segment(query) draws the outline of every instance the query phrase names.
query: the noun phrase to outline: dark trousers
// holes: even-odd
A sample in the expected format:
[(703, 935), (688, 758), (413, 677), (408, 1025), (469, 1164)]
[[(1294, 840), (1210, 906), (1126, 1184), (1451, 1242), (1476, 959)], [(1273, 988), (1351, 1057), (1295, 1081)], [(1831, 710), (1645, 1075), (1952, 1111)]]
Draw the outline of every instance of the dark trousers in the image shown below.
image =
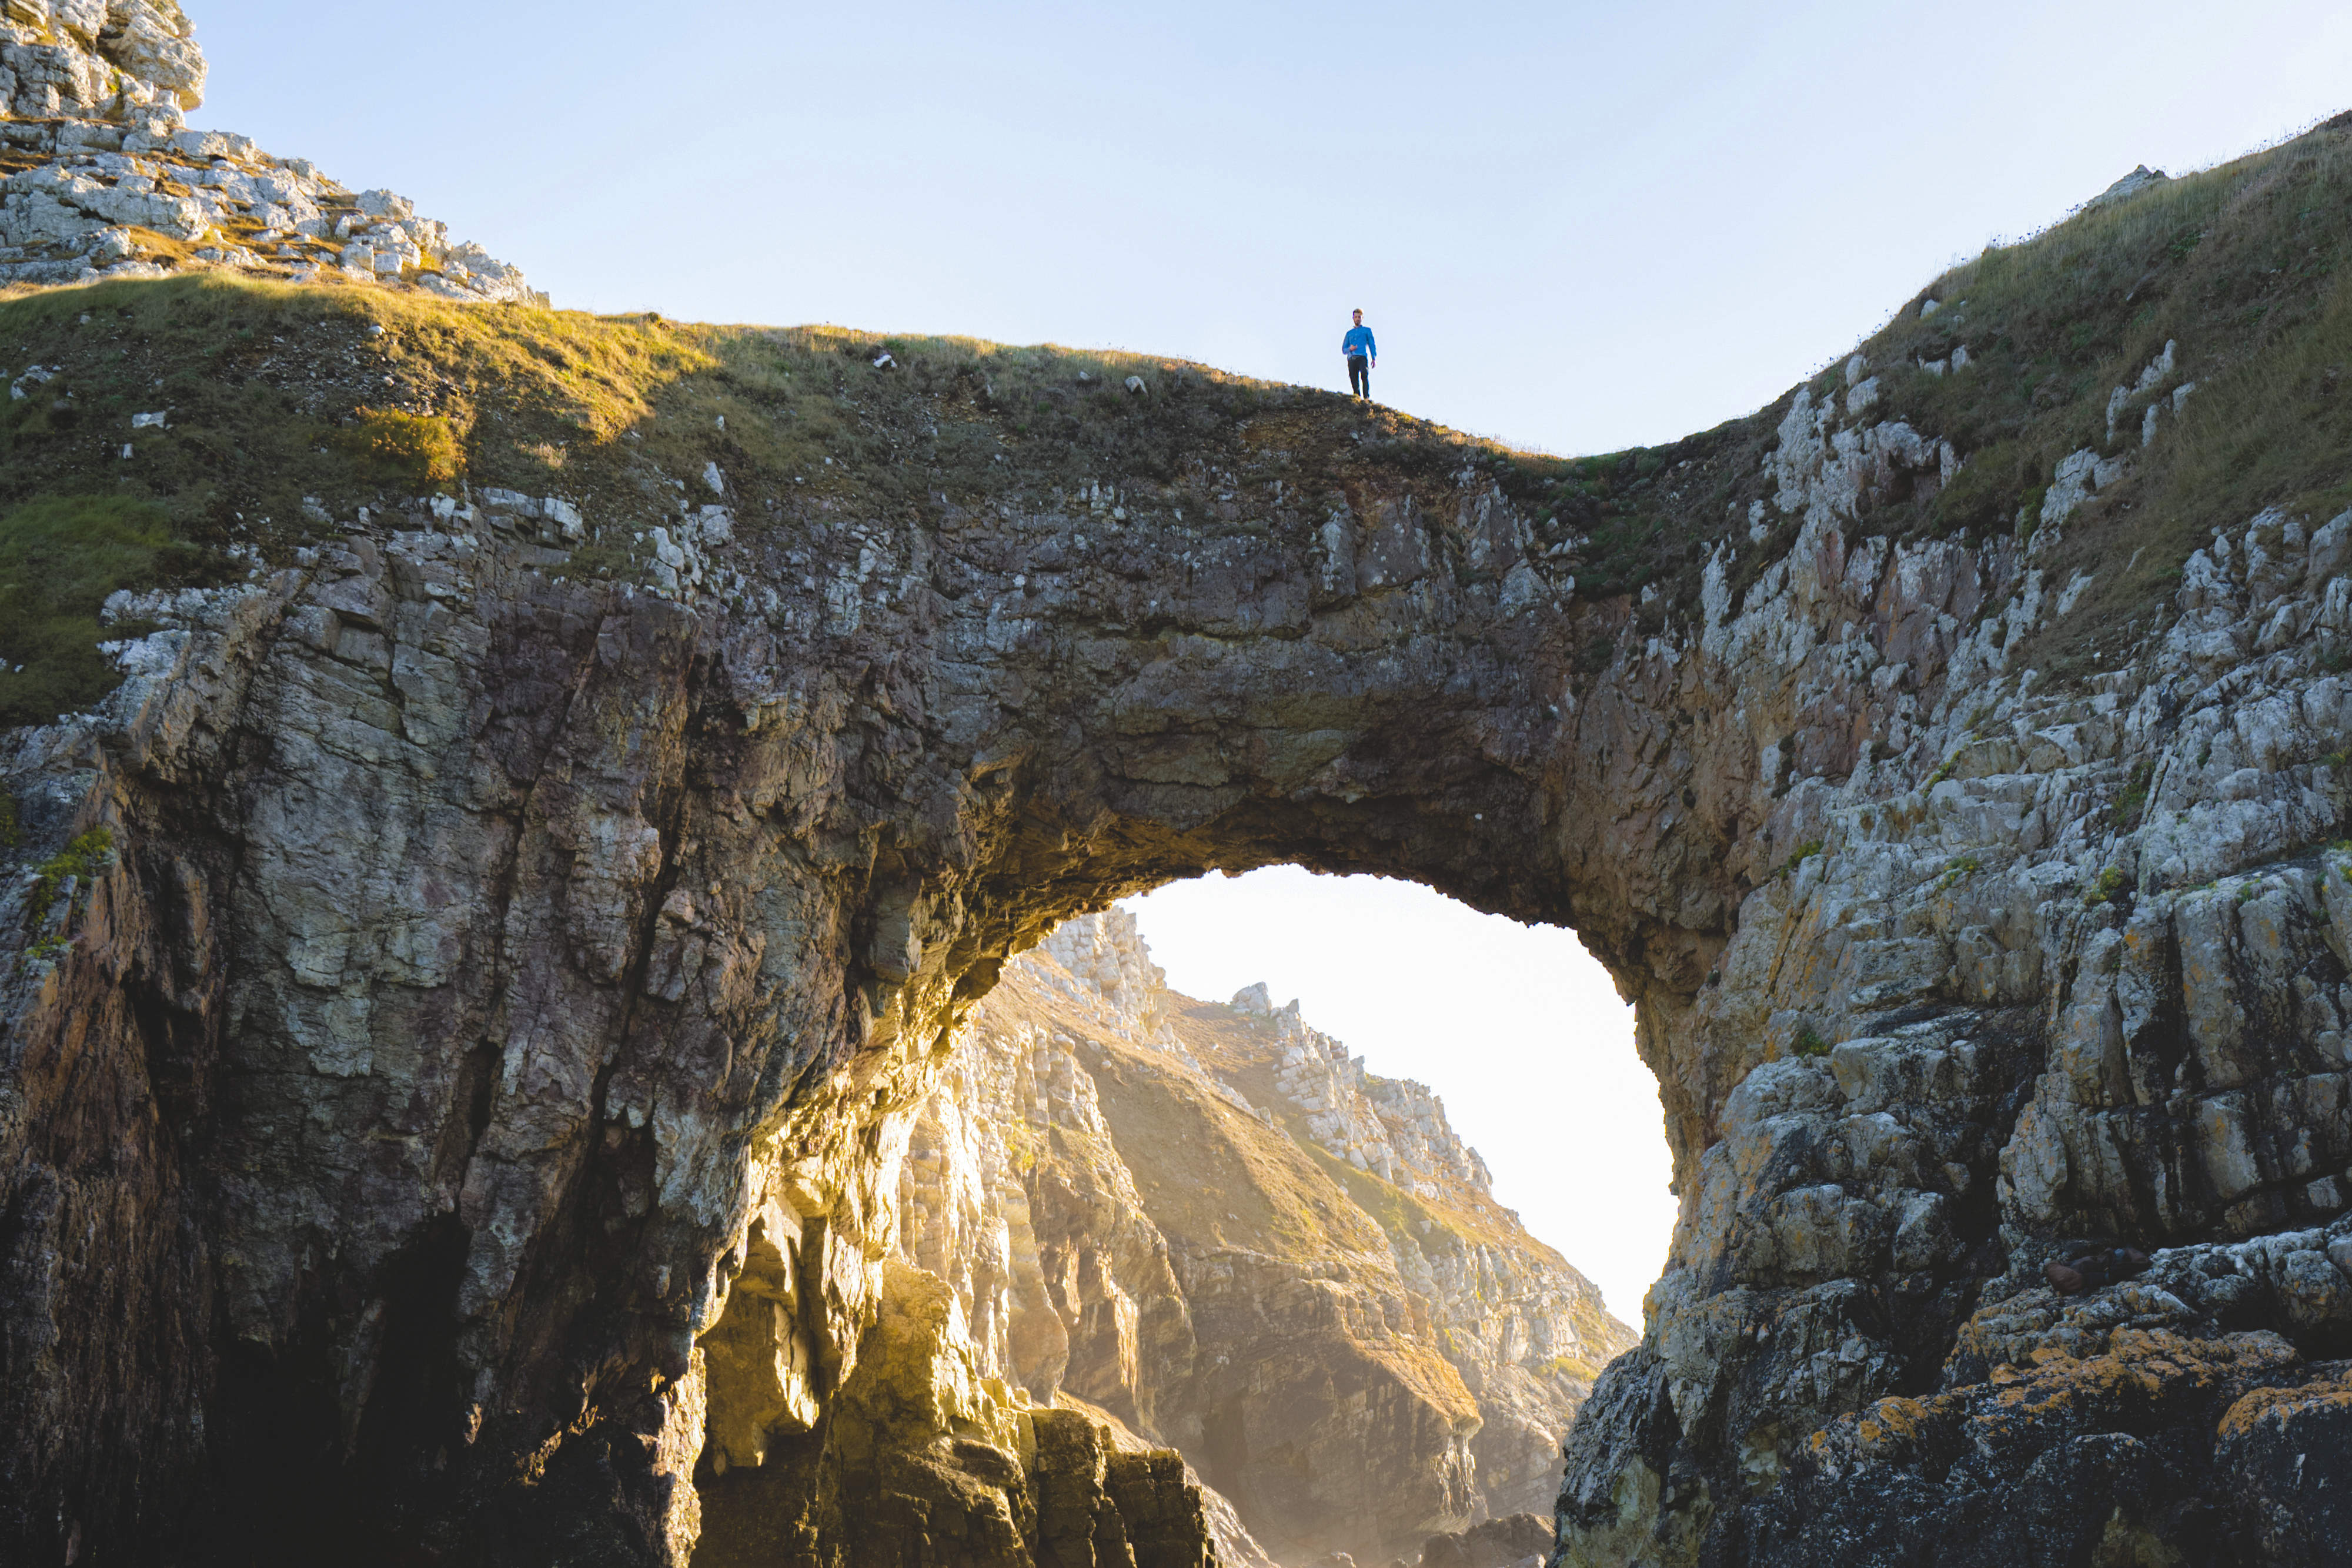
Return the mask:
[(1366, 357), (1353, 356), (1348, 358), (1347, 361), (1352, 394), (1369, 400), (1370, 394), (1370, 362)]

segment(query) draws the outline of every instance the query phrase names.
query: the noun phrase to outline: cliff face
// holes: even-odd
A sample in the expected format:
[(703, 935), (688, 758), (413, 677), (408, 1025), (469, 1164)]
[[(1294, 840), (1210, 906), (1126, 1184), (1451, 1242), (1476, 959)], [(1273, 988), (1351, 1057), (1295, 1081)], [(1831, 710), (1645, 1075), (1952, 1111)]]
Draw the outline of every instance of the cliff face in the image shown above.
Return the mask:
[[(1248, 993), (1232, 1008), (1166, 993), (1129, 915), (1118, 910), (1069, 922), (1011, 967), (961, 1034), (942, 1082), (918, 1115), (900, 1179), (900, 1254), (955, 1286), (982, 1366), (1042, 1402), (1066, 1391), (1181, 1449), (1271, 1552), (1297, 1563), (1337, 1550), (1370, 1562), (1416, 1554), (1424, 1538), (1496, 1515), (1551, 1508), (1562, 1437), (1599, 1367), (1634, 1340), (1601, 1309), (1597, 1291), (1493, 1205), (1477, 1156), (1457, 1141), (1425, 1087), (1367, 1075), (1329, 1040)], [(1361, 1152), (1317, 1131), (1349, 1121), (1389, 1151), (1377, 1176)]]
[[(1165, 1266), (1191, 1319), (1193, 1367), (1320, 1312), (1374, 1359), (1408, 1342), (1369, 1279), (1409, 1265), (1395, 1232), (1332, 1210), (1349, 1281), (1282, 1263), (1186, 1270), (1185, 1243), (1238, 1258), (1251, 1218), (1161, 1216), (1091, 1155), (1055, 1199), (1100, 1239), (1056, 1265), (1054, 1323), (930, 1285), (897, 1253), (899, 1147), (1007, 960), (1071, 916), (1170, 878), (1286, 862), (1412, 877), (1494, 913), (1573, 924), (1639, 1007), (1639, 1050), (1658, 1075), (1683, 1213), (1639, 1345), (1605, 1372), (1577, 1418), (1559, 1516), (1566, 1562), (2340, 1561), (2346, 1551), (2347, 1115), (2346, 516), (2352, 132), (2336, 126), (2221, 172), (2146, 187), (1940, 280), (1850, 361), (1750, 417), (1660, 451), (1569, 463), (1516, 456), (1340, 400), (1147, 361), (443, 308), (418, 293), (146, 280), (0, 304), (5, 334), (48, 376), (6, 414), (9, 549), (40, 496), (145, 501), (209, 566), (111, 602), (114, 689), (6, 737), (13, 873), (0, 894), (0, 1528), (12, 1558), (299, 1555), (321, 1538), (459, 1562), (723, 1560), (1118, 1562), (1200, 1552), (1208, 1529), (1172, 1458), (1129, 1456), (1084, 1412), (1028, 1412), (972, 1358), (1001, 1342), (1155, 1425), (1184, 1339), (1131, 1283)], [(1405, 1119), (1288, 1025), (1233, 1018), (1283, 1048), (1252, 1107), (1298, 1087), (1293, 1150), (1335, 1178), (1415, 1170)], [(348, 419), (395, 394), (463, 460), (439, 480), (320, 438), (254, 457), (281, 423)], [(1082, 1075), (1117, 1151), (1124, 1103), (1183, 1063), (1125, 1040), (1042, 1082), (1076, 1141)], [(1441, 1455), (1482, 1394), (1444, 1358), (1357, 1385), (1423, 1425), (1404, 1451)], [(1217, 1094), (1192, 1098), (1200, 1158), (1242, 1158), (1265, 1126)], [(173, 418), (121, 459), (137, 385), (178, 374)]]

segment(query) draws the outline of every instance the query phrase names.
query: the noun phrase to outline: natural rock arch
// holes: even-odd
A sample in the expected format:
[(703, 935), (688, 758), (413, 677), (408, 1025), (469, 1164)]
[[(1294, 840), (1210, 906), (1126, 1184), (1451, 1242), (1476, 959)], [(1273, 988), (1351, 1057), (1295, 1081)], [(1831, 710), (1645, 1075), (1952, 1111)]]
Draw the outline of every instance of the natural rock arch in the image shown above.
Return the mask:
[[(1574, 925), (1635, 998), (1685, 1183), (1746, 1053), (1713, 1058), (1691, 1019), (1764, 850), (1766, 740), (1801, 728), (1786, 663), (1644, 643), (1624, 601), (1577, 602), (1527, 514), (1475, 463), (1437, 482), (1362, 463), (1344, 493), (1301, 497), (1281, 453), (1194, 475), (1210, 513), (1106, 485), (894, 527), (814, 513), (831, 582), (761, 618), (556, 581), (477, 517), (394, 517), (259, 589), (158, 611), (191, 622), (102, 726), (105, 778), (74, 809), (120, 824), (124, 851), (105, 904), (128, 927), (69, 957), (19, 1021), (28, 1038), (116, 1018), (111, 1043), (158, 1079), (155, 1017), (187, 1053), (195, 1104), (155, 1106), (203, 1120), (201, 1163), (158, 1137), (152, 1158), (218, 1252), (221, 1318), (259, 1357), (254, 1419), (279, 1422), (284, 1385), (334, 1388), (345, 1429), (321, 1450), (378, 1456), (427, 1530), (488, 1481), (443, 1482), (453, 1421), (479, 1454), (530, 1454), (584, 1413), (648, 1436), (645, 1462), (605, 1456), (632, 1529), (689, 1540), (690, 1343), (763, 1249), (818, 1285), (799, 1301), (817, 1384), (839, 1375), (874, 1310), (867, 1245), (873, 1142), (999, 962), (1066, 916), (1172, 877), (1283, 862), (1408, 877), (1495, 913)], [(1785, 568), (1808, 597), (1778, 635), (1801, 647), (1874, 612), (1823, 529)], [(314, 1164), (282, 1164), (286, 1126), (315, 1127)], [(29, 760), (60, 767), (80, 738), (49, 735)], [(1846, 737), (1806, 732), (1802, 743), (1833, 759)], [(123, 1236), (153, 1271), (160, 1247)]]
[[(855, 1276), (858, 1158), (999, 961), (1067, 915), (1172, 877), (1283, 862), (1412, 877), (1491, 911), (1577, 923), (1640, 990), (1684, 1006), (1718, 944), (1728, 889), (1676, 889), (1658, 863), (1719, 868), (1727, 836), (1672, 800), (1688, 755), (1664, 756), (1634, 825), (1597, 811), (1610, 752), (1676, 742), (1669, 713), (1566, 663), (1598, 619), (1533, 567), (1528, 521), (1477, 473), (1435, 486), (1373, 475), (1353, 505), (1285, 505), (1240, 476), (1209, 518), (1113, 490), (856, 534), (819, 515), (849, 591), (763, 621), (551, 580), (478, 520), (393, 519), (257, 590), (160, 610), (191, 622), (157, 671), (115, 697), (77, 821), (114, 822), (122, 850), (102, 901), (126, 925), (76, 950), (19, 1013), (20, 1039), (104, 1032), (146, 1090), (154, 1175), (209, 1191), (180, 1201), (228, 1232), (219, 1311), (238, 1339), (313, 1364), (262, 1377), (326, 1382), (328, 1365), (407, 1344), (404, 1414), (347, 1390), (343, 1444), (399, 1454), (452, 1418), (535, 1448), (551, 1409), (603, 1408), (604, 1379), (683, 1376), (685, 1336), (716, 1312), (747, 1228), (785, 1192)], [(810, 1326), (824, 1356), (851, 1354), (870, 1305), (853, 1281)], [(285, 1126), (318, 1127), (317, 1164), (279, 1165)], [(80, 736), (45, 732), (25, 761), (62, 767)], [(204, 1123), (204, 1172), (174, 1143), (174, 1111)], [(174, 1106), (161, 1081), (176, 1045), (195, 1103)], [(152, 1224), (124, 1247), (163, 1271)]]
[[(1280, 862), (1411, 877), (1491, 912), (1572, 925), (1640, 1007), (1639, 1048), (1659, 1077), (1683, 1211), (1642, 1349), (1618, 1362), (1577, 1426), (1561, 1514), (1570, 1559), (1818, 1561), (1860, 1529), (1886, 1549), (2011, 1552), (2014, 1509), (2201, 1552), (2231, 1496), (2280, 1496), (2290, 1435), (2331, 1418), (2309, 1365), (2352, 1318), (2328, 1249), (2344, 1232), (2347, 882), (2326, 843), (2340, 831), (2347, 520), (2269, 511), (2197, 536), (2172, 596), (2060, 682), (2027, 667), (2122, 531), (2074, 454), (2032, 534), (1910, 526), (1963, 455), (1884, 411), (1864, 357), (1748, 421), (1612, 464), (1533, 464), (1330, 399), (1157, 366), (1139, 395), (1045, 361), (1030, 392), (1087, 411), (1050, 441), (1016, 446), (998, 390), (968, 350), (901, 345), (898, 371), (803, 344), (793, 363), (879, 431), (865, 460), (893, 483), (803, 490), (716, 446), (709, 507), (684, 507), (658, 472), (658, 548), (608, 549), (597, 580), (572, 504), (485, 488), (470, 501), (395, 497), (241, 586), (130, 601), (131, 678), (95, 716), (11, 735), (6, 769), (38, 872), (12, 884), (4, 1211), (7, 1530), (27, 1554), (142, 1552), (182, 1532), (236, 1550), (349, 1531), (464, 1557), (683, 1561), (698, 1534), (695, 1469), (735, 1304), (764, 1301), (778, 1430), (824, 1410), (870, 1336), (915, 1335), (936, 1301), (882, 1299), (880, 1176), (893, 1124), (997, 964), (1064, 916), (1170, 877)], [(2189, 1246), (2138, 1286), (2064, 1298), (2033, 1284), (2052, 1242), (2091, 1237)], [(2000, 1365), (2090, 1425), (2019, 1425), (1950, 1480)], [(2092, 1373), (2050, 1349), (2145, 1371), (2162, 1443), (2126, 1444)], [(2157, 442), (2182, 407), (2169, 348), (2109, 401)], [(824, 1498), (785, 1527), (791, 1552), (835, 1550)], [(642, 522), (617, 482), (591, 528)]]

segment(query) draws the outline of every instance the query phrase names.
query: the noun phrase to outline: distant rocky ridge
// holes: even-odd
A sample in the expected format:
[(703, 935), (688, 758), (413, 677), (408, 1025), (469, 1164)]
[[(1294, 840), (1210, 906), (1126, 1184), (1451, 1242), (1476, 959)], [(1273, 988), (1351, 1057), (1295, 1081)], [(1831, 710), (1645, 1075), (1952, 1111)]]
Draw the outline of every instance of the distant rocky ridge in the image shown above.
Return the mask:
[(1423, 1085), (1381, 1078), (1255, 986), (1224, 1007), (1170, 993), (1127, 912), (1073, 919), (1013, 964), (972, 1021), (913, 1128), (899, 1181), (898, 1256), (952, 1286), (976, 1367), (1036, 1403), (1081, 1401), (1149, 1438), (1175, 1444), (1213, 1487), (1209, 1504), (1229, 1563), (1264, 1561), (1246, 1530), (1293, 1564), (1338, 1549), (1371, 1563), (1416, 1555), (1426, 1538), (1501, 1514), (1550, 1509), (1566, 1429), (1599, 1368), (1636, 1337), (1604, 1312), (1598, 1291), (1492, 1201), (1485, 1164), (1453, 1134), (1437, 1097)]
[(200, 106), (207, 68), (188, 17), (173, 0), (6, 0), (0, 11), (0, 284), (62, 284), (215, 267), (300, 282), (326, 278), (404, 284), (460, 302), (540, 301), (520, 273), (473, 244), (451, 244), (444, 224), (416, 216), (412, 202), (386, 190), (352, 192), (301, 158), (276, 159), (242, 136), (185, 128), (184, 113)]

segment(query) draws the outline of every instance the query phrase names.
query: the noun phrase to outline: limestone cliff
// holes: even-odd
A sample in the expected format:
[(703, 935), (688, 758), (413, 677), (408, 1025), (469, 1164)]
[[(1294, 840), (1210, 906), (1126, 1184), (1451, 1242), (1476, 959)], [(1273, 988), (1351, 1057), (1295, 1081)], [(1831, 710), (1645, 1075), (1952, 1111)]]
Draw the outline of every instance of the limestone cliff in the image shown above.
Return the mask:
[[(2339, 1563), (2347, 1553), (2347, 685), (2352, 125), (2336, 123), (2227, 168), (2139, 187), (1938, 279), (1850, 357), (1753, 415), (1662, 449), (1568, 461), (1515, 455), (1381, 411), (1170, 362), (840, 332), (704, 329), (229, 276), (113, 281), (0, 302), (12, 361), (0, 494), (8, 655), (0, 947), (0, 1549), (14, 1561), (298, 1559), (327, 1539), (399, 1561), (681, 1563), (730, 1538), (784, 1562), (1198, 1560), (1208, 1525), (1173, 1458), (1126, 1456), (1106, 1425), (989, 1388), (953, 1289), (929, 1290), (896, 1250), (900, 1145), (1006, 963), (1066, 919), (1169, 879), (1285, 862), (1410, 877), (1496, 914), (1572, 925), (1638, 1007), (1638, 1049), (1657, 1074), (1683, 1209), (1639, 1347), (1611, 1364), (1577, 1416), (1558, 1517), (1567, 1563)], [(1196, 1361), (1260, 1332), (1262, 1293), (1185, 1283)], [(1354, 1112), (1303, 1136), (1343, 1180), (1381, 1152)], [(1282, 1297), (1349, 1322), (1384, 1297), (1294, 1272)], [(1184, 1064), (1139, 1045), (1094, 1091)], [(1119, 1321), (1104, 1289), (1072, 1344)], [(1350, 1250), (1403, 1270), (1377, 1228)]]
[[(1302, 1563), (1334, 1550), (1373, 1563), (1417, 1552), (1424, 1538), (1496, 1515), (1551, 1507), (1562, 1437), (1599, 1367), (1634, 1339), (1602, 1311), (1597, 1291), (1492, 1202), (1476, 1156), (1457, 1141), (1423, 1087), (1370, 1076), (1288, 1009), (1211, 1005), (1166, 992), (1129, 915), (1117, 910), (1068, 922), (1012, 966), (961, 1032), (944, 1079), (919, 1114), (902, 1176), (899, 1249), (908, 1260), (954, 1284), (982, 1367), (1044, 1403), (1070, 1393), (1182, 1450), (1276, 1556)], [(1336, 1104), (1389, 1149), (1381, 1176), (1330, 1150), (1319, 1133)], [(1307, 1047), (1351, 1074), (1345, 1094), (1297, 1070)]]

